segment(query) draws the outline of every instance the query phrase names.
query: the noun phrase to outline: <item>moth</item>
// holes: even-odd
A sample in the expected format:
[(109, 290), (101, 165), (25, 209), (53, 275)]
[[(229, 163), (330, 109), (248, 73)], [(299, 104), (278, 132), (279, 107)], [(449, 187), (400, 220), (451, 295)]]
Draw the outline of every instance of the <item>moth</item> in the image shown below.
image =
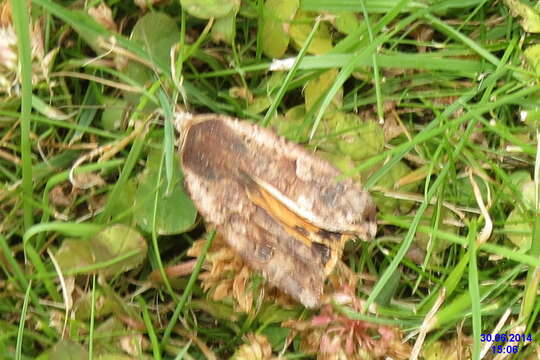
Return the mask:
[(341, 181), (336, 180), (341, 173), (334, 166), (304, 148), (277, 135), (272, 131), (249, 122), (214, 114), (198, 115), (180, 113), (175, 117), (181, 136), (180, 159), (184, 174), (186, 188), (200, 213), (207, 222), (213, 224), (231, 247), (254, 269), (258, 270), (268, 282), (309, 308), (315, 308), (321, 305), (325, 280), (341, 257), (345, 241), (357, 237), (369, 241), (376, 233), (376, 208), (369, 194), (360, 185), (349, 179)]

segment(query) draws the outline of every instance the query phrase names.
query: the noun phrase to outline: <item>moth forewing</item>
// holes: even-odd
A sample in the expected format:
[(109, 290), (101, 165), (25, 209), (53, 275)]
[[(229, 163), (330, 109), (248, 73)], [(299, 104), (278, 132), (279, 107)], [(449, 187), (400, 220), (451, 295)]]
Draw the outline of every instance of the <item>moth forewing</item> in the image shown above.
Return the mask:
[[(284, 226), (286, 231), (298, 240), (310, 247), (320, 254), (320, 260), (325, 269), (325, 275), (330, 274), (341, 256), (344, 242), (352, 237), (343, 234), (335, 233), (328, 231), (314, 224), (308, 219), (304, 218), (299, 214), (288, 208), (287, 204), (291, 204), (292, 201), (282, 201), (287, 198), (277, 190), (268, 184), (263, 187), (260, 179), (257, 181), (253, 179), (248, 189), (248, 197), (258, 206), (264, 209)], [(334, 238), (330, 239), (322, 234), (326, 235), (335, 234)], [(272, 192), (266, 191), (273, 188)]]
[[(174, 119), (174, 124), (180, 136), (178, 148), (181, 155), (182, 155), (185, 145), (190, 128), (195, 124), (210, 120), (214, 115), (208, 114), (198, 115), (194, 115), (190, 113), (186, 112), (176, 112)], [(183, 161), (183, 157), (181, 156), (180, 157), (181, 164)]]
[[(321, 228), (325, 228), (326, 225), (325, 222), (312, 212), (306, 209), (301, 207), (294, 201), (290, 199), (282, 193), (277, 189), (263, 180), (253, 176), (253, 180), (262, 188), (266, 191), (274, 198), (300, 217), (304, 219), (315, 226)], [(343, 231), (347, 231), (349, 229), (340, 229)]]
[(356, 235), (368, 239), (375, 234), (374, 205), (368, 194), (350, 180), (339, 183), (335, 180), (340, 172), (329, 164), (301, 147), (278, 136), (269, 130), (247, 122), (212, 114), (196, 116), (184, 113), (177, 116), (176, 125), (182, 135), (180, 153), (186, 187), (199, 211), (206, 221), (214, 224), (230, 246), (253, 268), (261, 271), (270, 284), (277, 287), (308, 307), (320, 306), (325, 278), (334, 268), (342, 253), (344, 242)]

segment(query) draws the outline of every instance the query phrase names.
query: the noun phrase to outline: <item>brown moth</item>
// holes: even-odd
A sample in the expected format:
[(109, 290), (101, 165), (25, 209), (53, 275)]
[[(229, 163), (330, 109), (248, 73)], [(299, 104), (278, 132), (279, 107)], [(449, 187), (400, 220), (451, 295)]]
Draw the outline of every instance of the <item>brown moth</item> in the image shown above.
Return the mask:
[(180, 154), (187, 189), (197, 208), (206, 221), (213, 224), (231, 247), (254, 269), (261, 271), (266, 280), (307, 307), (314, 308), (320, 306), (326, 276), (332, 272), (342, 253), (344, 243), (351, 238), (358, 237), (369, 241), (376, 233), (375, 206), (367, 191), (350, 179), (338, 182), (339, 171), (327, 162), (297, 144), (288, 141), (269, 130), (248, 122), (214, 114), (198, 115), (179, 113), (177, 117), (177, 126), (181, 134), (182, 142)]

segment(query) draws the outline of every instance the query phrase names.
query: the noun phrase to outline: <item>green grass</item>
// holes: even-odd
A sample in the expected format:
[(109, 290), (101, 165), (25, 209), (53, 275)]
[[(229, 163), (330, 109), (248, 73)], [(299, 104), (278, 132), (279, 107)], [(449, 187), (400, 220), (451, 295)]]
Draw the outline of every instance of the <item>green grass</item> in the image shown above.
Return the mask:
[[(538, 211), (540, 172), (539, 130), (540, 88), (537, 54), (540, 7), (520, 1), (305, 0), (295, 1), (245, 0), (235, 13), (209, 20), (195, 17), (189, 1), (164, 1), (143, 11), (132, 2), (114, 1), (77, 2), (45, 0), (0, 1), (2, 8), (11, 3), (11, 16), (0, 27), (14, 30), (18, 47), (0, 47), (0, 359), (55, 359), (68, 352), (77, 358), (234, 359), (266, 359), (280, 355), (288, 359), (332, 358), (312, 351), (325, 346), (320, 336), (339, 342), (338, 350), (355, 360), (366, 354), (360, 340), (355, 354), (348, 354), (344, 340), (331, 338), (349, 326), (378, 342), (385, 330), (398, 338), (395, 342), (385, 339), (382, 354), (368, 353), (373, 358), (408, 358), (413, 347), (423, 359), (457, 358), (484, 359), (496, 358), (489, 346), (506, 344), (481, 342), (482, 334), (530, 334), (533, 341), (520, 343), (515, 359), (537, 359), (539, 353), (540, 217)], [(178, 162), (174, 118), (176, 111), (223, 114), (256, 122), (321, 155), (369, 190), (377, 204), (378, 234), (371, 242), (350, 242), (341, 260), (360, 277), (347, 288), (328, 289), (339, 294), (353, 288), (348, 304), (333, 303), (316, 311), (284, 302), (265, 286), (259, 273), (244, 275), (233, 263), (216, 261), (219, 233), (201, 220), (183, 188), (183, 177)], [(115, 28), (106, 26), (88, 9), (108, 5)], [(211, 263), (221, 270), (219, 280), (207, 279)], [(275, 70), (275, 59), (293, 58), (286, 68)], [(331, 281), (342, 284), (350, 278), (338, 270)], [(2, 59), (15, 57), (18, 70)], [(314, 329), (312, 324), (325, 319), (331, 322)], [(244, 299), (250, 304), (248, 312), (241, 311)], [(230, 2), (220, 0), (218, 12)]]

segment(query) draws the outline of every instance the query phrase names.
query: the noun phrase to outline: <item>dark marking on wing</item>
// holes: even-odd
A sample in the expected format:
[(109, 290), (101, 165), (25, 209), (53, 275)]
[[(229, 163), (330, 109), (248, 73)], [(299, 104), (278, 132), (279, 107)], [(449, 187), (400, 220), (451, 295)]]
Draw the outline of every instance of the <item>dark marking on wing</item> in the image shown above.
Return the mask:
[(198, 150), (196, 145), (192, 144), (197, 141), (192, 137), (188, 137), (186, 141), (182, 155), (182, 162), (184, 167), (190, 169), (194, 173), (208, 180), (215, 180), (219, 178), (219, 173), (218, 169), (210, 164), (210, 160), (205, 153)]
[(299, 234), (305, 237), (307, 237), (309, 236), (309, 232), (304, 228), (300, 226), (296, 225), (295, 227), (294, 225), (294, 231), (295, 231)]
[(326, 240), (333, 241), (338, 241), (342, 238), (342, 234), (336, 232), (328, 231), (323, 229), (319, 229), (317, 232), (317, 235), (322, 238)]
[(182, 149), (182, 160), (183, 166), (188, 168), (198, 175), (209, 180), (214, 180), (222, 177), (226, 177), (234, 168), (239, 166), (240, 160), (249, 152), (241, 138), (236, 135), (222, 122), (216, 119), (204, 121), (193, 125), (188, 129)]
[(322, 243), (314, 242), (312, 244), (312, 249), (317, 253), (320, 255), (322, 264), (326, 266), (326, 264), (330, 258), (331, 254), (330, 248)]
[(237, 168), (236, 171), (232, 172), (230, 176), (234, 176), (237, 181), (244, 186), (247, 190), (251, 192), (252, 195), (259, 194), (259, 188), (257, 184), (244, 170)]

